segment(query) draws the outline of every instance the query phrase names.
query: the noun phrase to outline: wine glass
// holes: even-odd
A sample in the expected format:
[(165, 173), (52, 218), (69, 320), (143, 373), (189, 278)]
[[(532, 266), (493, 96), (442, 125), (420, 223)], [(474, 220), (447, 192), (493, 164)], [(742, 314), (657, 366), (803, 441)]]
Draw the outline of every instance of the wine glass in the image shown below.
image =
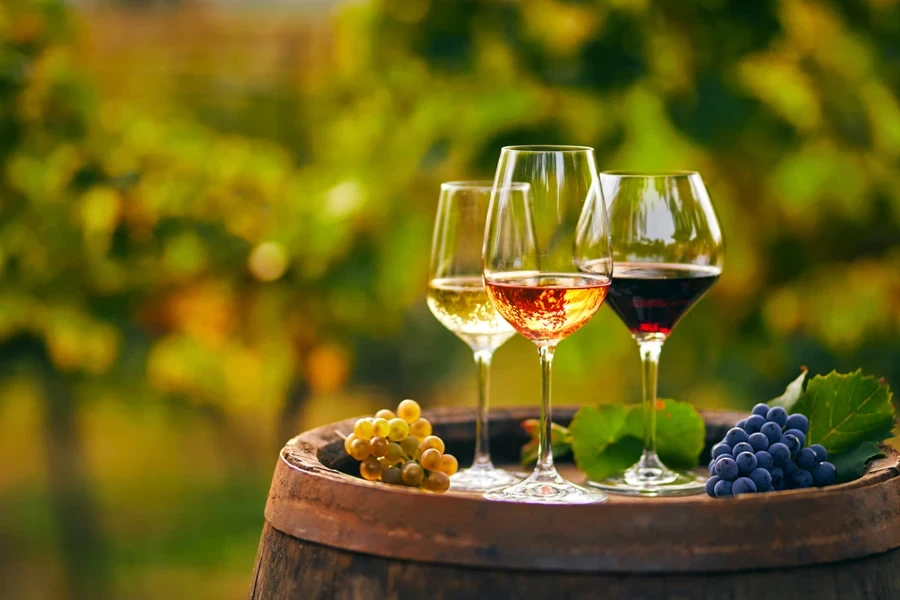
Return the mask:
[[(486, 296), (482, 274), (482, 251), (486, 218), (492, 187), (491, 181), (478, 182), (450, 182), (442, 184), (434, 231), (427, 302), (430, 309), (439, 322), (472, 348), (476, 365), (478, 389), (475, 440), (475, 458), (471, 467), (460, 471), (451, 477), (451, 490), (480, 492), (518, 482), (520, 478), (506, 471), (493, 467), (489, 452), (488, 414), (489, 396), (489, 371), (493, 353), (516, 332), (497, 312)], [(510, 185), (510, 195), (523, 204), (527, 185)]]
[(640, 460), (621, 475), (600, 481), (588, 481), (589, 485), (612, 492), (648, 496), (683, 495), (704, 492), (705, 479), (690, 471), (680, 472), (667, 468), (658, 457), (656, 449), (657, 387), (658, 361), (663, 344), (677, 323), (720, 277), (724, 256), (723, 238), (716, 215), (701, 176), (697, 172), (677, 171), (673, 172), (605, 172), (600, 174), (601, 186), (607, 203), (614, 246), (615, 267), (607, 302), (631, 332), (639, 347), (643, 368), (643, 452)]
[[(606, 297), (612, 273), (612, 253), (605, 209), (592, 148), (571, 146), (511, 146), (502, 149), (494, 183), (485, 236), (483, 269), (488, 296), (501, 315), (521, 334), (535, 343), (539, 352), (542, 375), (542, 396), (538, 458), (534, 472), (525, 480), (510, 487), (485, 493), (483, 497), (493, 500), (559, 504), (580, 504), (606, 501), (606, 494), (575, 485), (562, 478), (554, 467), (551, 446), (551, 366), (557, 343), (583, 326), (598, 310)], [(514, 182), (528, 182), (529, 188), (524, 203), (514, 196)]]

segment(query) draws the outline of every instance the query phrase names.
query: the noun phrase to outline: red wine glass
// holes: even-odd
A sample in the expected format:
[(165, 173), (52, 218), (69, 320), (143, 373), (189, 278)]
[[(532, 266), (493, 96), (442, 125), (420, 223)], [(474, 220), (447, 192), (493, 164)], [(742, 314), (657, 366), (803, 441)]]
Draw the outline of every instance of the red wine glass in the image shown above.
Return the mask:
[[(542, 375), (542, 396), (539, 450), (535, 471), (525, 480), (507, 488), (486, 492), (483, 497), (492, 500), (560, 504), (579, 504), (601, 502), (607, 498), (604, 493), (575, 485), (562, 478), (554, 467), (550, 441), (551, 411), (550, 385), (552, 360), (558, 343), (584, 325), (598, 310), (606, 297), (612, 272), (612, 253), (606, 215), (593, 150), (587, 147), (559, 146), (514, 146), (503, 148), (494, 181), (486, 227), (483, 260), (483, 271), (488, 297), (502, 317), (519, 333), (534, 342), (539, 352)], [(528, 184), (525, 196), (513, 194), (517, 184)]]
[(638, 345), (643, 367), (643, 452), (638, 462), (620, 475), (599, 481), (587, 481), (591, 486), (615, 493), (652, 496), (685, 495), (704, 492), (705, 478), (691, 471), (676, 471), (665, 466), (657, 455), (656, 438), (658, 361), (663, 344), (679, 321), (711, 287), (720, 275), (724, 257), (723, 238), (715, 212), (701, 176), (695, 172), (603, 172), (599, 177), (607, 204), (614, 247), (615, 265), (607, 303), (628, 328)]

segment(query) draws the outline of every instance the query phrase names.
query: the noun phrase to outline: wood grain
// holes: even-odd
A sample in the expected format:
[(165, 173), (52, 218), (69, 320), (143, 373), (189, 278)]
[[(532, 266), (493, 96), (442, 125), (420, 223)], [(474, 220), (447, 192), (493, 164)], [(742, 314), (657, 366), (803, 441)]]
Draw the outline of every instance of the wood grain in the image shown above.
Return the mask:
[[(288, 443), (278, 460), (264, 516), (272, 527), (295, 538), (348, 551), (407, 561), (507, 570), (606, 573), (703, 573), (800, 566), (853, 559), (900, 548), (900, 459), (894, 451), (871, 466), (869, 473), (855, 482), (829, 488), (792, 491), (725, 500), (712, 500), (703, 496), (657, 499), (614, 497), (608, 504), (581, 506), (547, 506), (488, 502), (474, 495), (455, 494), (431, 495), (417, 490), (368, 482), (341, 471), (353, 469), (355, 462), (345, 455), (338, 432), (350, 432), (353, 419), (305, 432)], [(525, 438), (518, 423), (535, 414), (532, 408), (497, 410), (492, 415), (492, 447), (501, 458), (512, 459)], [(451, 452), (464, 451), (472, 444), (471, 409), (443, 409), (430, 415)], [(726, 413), (706, 413), (709, 442), (717, 441), (739, 416)], [(571, 417), (573, 409), (555, 411), (561, 423)]]
[(683, 600), (893, 600), (900, 598), (900, 549), (844, 563), (743, 572), (656, 574), (559, 573), (540, 571), (500, 571), (402, 561), (349, 552), (294, 538), (266, 524), (263, 533), (249, 597), (253, 600), (367, 600), (429, 598), (437, 600), (474, 599), (550, 599), (643, 600), (660, 599)]

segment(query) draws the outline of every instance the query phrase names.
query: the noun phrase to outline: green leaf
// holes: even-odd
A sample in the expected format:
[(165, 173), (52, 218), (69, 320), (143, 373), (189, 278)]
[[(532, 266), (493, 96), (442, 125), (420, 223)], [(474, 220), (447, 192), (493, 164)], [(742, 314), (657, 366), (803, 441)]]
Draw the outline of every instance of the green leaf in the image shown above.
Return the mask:
[(809, 381), (806, 391), (793, 407), (793, 412), (799, 412), (809, 417), (810, 429), (807, 439), (808, 444), (822, 444), (830, 454), (836, 455), (857, 448), (864, 442), (880, 443), (891, 436), (894, 425), (894, 408), (888, 386), (874, 377), (862, 375), (861, 369), (845, 376), (834, 372), (824, 376), (816, 376)]
[[(537, 459), (538, 449), (539, 419), (528, 419), (522, 422), (523, 429), (531, 436), (531, 440), (522, 447), (520, 451), (520, 460), (521, 464), (526, 465), (534, 463)], [(568, 454), (571, 450), (571, 439), (568, 429), (555, 423), (551, 423), (551, 451), (554, 458), (561, 458)]]
[(793, 409), (798, 400), (803, 396), (803, 384), (805, 383), (808, 373), (808, 369), (802, 366), (802, 371), (800, 375), (787, 386), (783, 394), (769, 402), (769, 406), (779, 406), (785, 408), (789, 413), (796, 412)]
[[(641, 405), (601, 405), (582, 407), (574, 417), (568, 429), (572, 439), (572, 449), (577, 466), (592, 479), (601, 479), (622, 471), (638, 460), (642, 449), (643, 414)], [(664, 463), (675, 467), (690, 468), (697, 466), (697, 459), (703, 448), (705, 435), (705, 426), (702, 418), (690, 404), (669, 400), (659, 400), (657, 412), (657, 449)]]
[(885, 454), (874, 441), (865, 441), (852, 450), (841, 453), (833, 457), (829, 455), (829, 462), (835, 465), (837, 472), (836, 483), (842, 483), (854, 480), (860, 477), (864, 472), (869, 461), (873, 459), (885, 456)]
[(671, 467), (682, 468), (693, 468), (697, 466), (698, 458), (703, 449), (705, 441), (705, 424), (702, 417), (691, 404), (672, 400), (665, 400), (663, 408), (657, 412), (657, 451), (664, 464)]
[(627, 435), (615, 442), (605, 447), (603, 451), (584, 455), (575, 454), (577, 467), (589, 477), (587, 478), (598, 480), (621, 473), (634, 464), (640, 458), (642, 450), (642, 439)]
[(624, 470), (640, 457), (641, 443), (633, 444), (626, 444), (619, 448), (613, 448), (609, 455), (603, 456), (606, 450), (627, 435), (626, 424), (631, 408), (623, 405), (588, 405), (583, 407), (575, 414), (568, 429), (572, 439), (572, 449), (576, 465), (591, 478), (600, 479), (617, 472), (617, 465), (627, 462), (620, 470)]

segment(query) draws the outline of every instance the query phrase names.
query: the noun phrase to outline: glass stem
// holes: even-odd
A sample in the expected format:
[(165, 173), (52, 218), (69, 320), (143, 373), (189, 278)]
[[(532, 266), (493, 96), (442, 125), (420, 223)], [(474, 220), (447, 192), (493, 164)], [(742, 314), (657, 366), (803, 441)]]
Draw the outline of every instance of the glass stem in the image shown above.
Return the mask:
[(489, 433), (488, 429), (489, 411), (489, 398), (490, 368), (492, 357), (492, 352), (483, 350), (474, 352), (474, 357), (477, 373), (478, 398), (476, 418), (475, 453), (473, 468), (482, 469), (492, 469), (489, 447)]
[(638, 340), (642, 364), (642, 378), (643, 392), (642, 401), (644, 420), (644, 431), (642, 463), (657, 461), (656, 454), (656, 420), (657, 412), (656, 408), (657, 398), (658, 369), (659, 359), (663, 343), (662, 339)]
[(552, 448), (551, 384), (552, 362), (556, 347), (555, 344), (545, 344), (538, 347), (540, 358), (542, 386), (542, 400), (540, 418), (539, 446), (536, 470), (540, 472), (549, 472), (554, 471)]

